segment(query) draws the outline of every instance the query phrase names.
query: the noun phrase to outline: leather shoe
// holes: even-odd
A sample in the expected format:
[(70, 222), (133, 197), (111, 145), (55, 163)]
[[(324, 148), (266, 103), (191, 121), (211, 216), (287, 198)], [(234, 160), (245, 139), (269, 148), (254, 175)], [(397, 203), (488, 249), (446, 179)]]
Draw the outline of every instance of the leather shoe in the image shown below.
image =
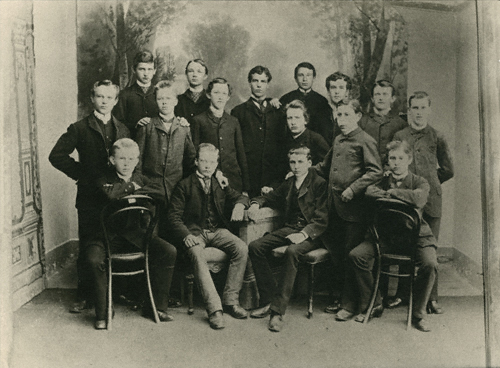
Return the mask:
[(393, 309), (402, 306), (406, 305), (409, 303), (407, 301), (402, 299), (398, 297), (392, 297), (394, 298), (389, 298), (385, 301), (384, 302), (385, 307), (389, 309)]
[(247, 311), (239, 305), (235, 304), (236, 305), (224, 305), (223, 308), (224, 312), (230, 314), (233, 318), (240, 319), (246, 319), (248, 316)]
[[(372, 319), (373, 318), (378, 318), (382, 316), (384, 309), (383, 305), (381, 304), (374, 307), (373, 308), (370, 314), (368, 321)], [(358, 314), (355, 318), (355, 321), (358, 322), (363, 323), (365, 319), (366, 315), (366, 310), (365, 313)]]
[(81, 300), (74, 303), (73, 304), (69, 309), (69, 312), (72, 313), (81, 313), (86, 309), (91, 309), (92, 307), (91, 303), (90, 303), (85, 300)]
[(157, 310), (157, 313), (160, 321), (163, 322), (169, 322), (174, 320), (173, 316), (169, 315), (167, 311)]
[(209, 323), (211, 328), (214, 329), (223, 329), (225, 326), (222, 311), (218, 310), (209, 315)]
[(280, 332), (282, 328), (283, 324), (283, 320), (282, 315), (278, 314), (272, 314), (269, 321), (268, 325), (268, 329), (271, 331), (276, 332)]
[(250, 317), (253, 318), (263, 318), (270, 314), (270, 304), (268, 304), (264, 306), (256, 309), (251, 312)]
[(335, 318), (338, 321), (347, 321), (353, 318), (354, 314), (355, 313), (350, 312), (345, 309), (341, 309), (340, 311), (336, 313)]
[(431, 330), (426, 320), (422, 318), (413, 318), (412, 321), (412, 325), (418, 330), (424, 332), (430, 332)]
[(427, 303), (427, 313), (430, 314), (443, 314), (444, 312), (443, 310), (439, 305), (437, 301), (432, 300)]
[(334, 314), (335, 314), (341, 310), (341, 306), (339, 301), (337, 300), (336, 299), (333, 303), (333, 304), (327, 306), (324, 310), (325, 313)]
[(95, 320), (94, 327), (97, 330), (103, 330), (107, 328), (107, 325), (106, 320)]

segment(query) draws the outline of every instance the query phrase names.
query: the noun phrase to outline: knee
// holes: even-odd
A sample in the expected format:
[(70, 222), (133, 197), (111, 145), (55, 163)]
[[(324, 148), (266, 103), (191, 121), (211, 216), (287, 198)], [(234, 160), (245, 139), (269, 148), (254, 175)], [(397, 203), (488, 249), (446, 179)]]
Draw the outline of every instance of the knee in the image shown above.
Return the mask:
[(248, 246), (242, 241), (240, 240), (235, 242), (235, 254), (240, 257), (245, 257), (245, 259), (248, 255), (249, 251)]
[(160, 238), (155, 238), (151, 243), (150, 255), (150, 259), (155, 263), (167, 263), (167, 266), (174, 265), (177, 255), (177, 249), (173, 245), (166, 241)]
[(285, 258), (291, 259), (298, 262), (299, 258), (304, 252), (301, 252), (299, 248), (296, 244), (290, 244), (285, 251), (285, 255), (284, 253)]
[(106, 270), (105, 269), (105, 260), (106, 258), (104, 249), (102, 246), (94, 244), (95, 245), (89, 245), (86, 249), (86, 255), (85, 259), (90, 269), (102, 271)]
[(258, 240), (254, 240), (256, 241), (252, 241), (248, 246), (248, 253), (250, 257), (257, 256), (263, 256), (264, 254), (261, 244), (263, 244)]
[(349, 263), (354, 265), (356, 267), (362, 269), (369, 269), (370, 259), (373, 257), (369, 257), (366, 253), (359, 251), (360, 250), (356, 248), (352, 250), (351, 250), (348, 255)]

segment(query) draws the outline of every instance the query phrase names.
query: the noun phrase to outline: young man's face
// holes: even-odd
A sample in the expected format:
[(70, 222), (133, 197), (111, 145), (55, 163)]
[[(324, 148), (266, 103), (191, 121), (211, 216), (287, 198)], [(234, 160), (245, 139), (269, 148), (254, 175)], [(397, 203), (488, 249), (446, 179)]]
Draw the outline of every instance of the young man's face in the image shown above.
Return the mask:
[(429, 105), (429, 100), (426, 98), (417, 98), (419, 99), (414, 98), (411, 102), (410, 111), (410, 126), (417, 130), (423, 129), (427, 126), (429, 119), (431, 111), (431, 107)]
[(93, 97), (92, 95), (91, 100), (93, 104), (94, 109), (98, 112), (104, 115), (111, 113), (112, 109), (116, 105), (118, 101), (117, 89), (113, 86), (102, 85), (95, 88)]
[(217, 83), (213, 85), (213, 89), (212, 90), (208, 96), (211, 101), (211, 105), (216, 109), (219, 110), (223, 110), (226, 104), (229, 99), (229, 86), (226, 84), (223, 84)]
[(110, 161), (115, 168), (117, 173), (121, 175), (126, 177), (130, 176), (133, 172), (139, 161), (139, 153), (137, 149), (133, 148), (121, 148), (115, 151), (114, 155), (110, 156)]
[(195, 159), (195, 164), (200, 174), (206, 177), (211, 177), (215, 171), (218, 165), (218, 153), (204, 150), (199, 153), (199, 158)]
[(304, 175), (307, 174), (309, 168), (311, 167), (312, 163), (310, 159), (307, 159), (307, 156), (304, 154), (293, 154), (289, 157), (289, 161), (290, 169), (296, 177), (299, 177)]
[(204, 66), (196, 62), (191, 62), (186, 69), (186, 76), (190, 87), (197, 87), (201, 85), (207, 78), (206, 70)]
[(408, 171), (408, 166), (412, 163), (412, 159), (402, 148), (398, 148), (388, 152), (388, 162), (390, 169), (395, 175), (400, 176), (406, 174)]
[(297, 85), (302, 89), (307, 91), (308, 90), (312, 88), (314, 80), (315, 79), (313, 70), (303, 67), (302, 67), (298, 69), (297, 74), (295, 78)]
[(177, 96), (172, 88), (163, 88), (156, 91), (156, 100), (160, 113), (168, 116), (174, 114), (174, 109), (178, 102)]
[(355, 113), (351, 105), (340, 105), (337, 110), (337, 121), (340, 129), (343, 134), (346, 135), (358, 128), (358, 122), (363, 114), (359, 113)]
[(392, 103), (395, 101), (396, 97), (392, 95), (392, 87), (386, 87), (376, 86), (373, 91), (372, 101), (374, 104), (375, 108), (381, 111), (390, 110)]
[(303, 110), (299, 108), (290, 108), (286, 110), (287, 120), (287, 124), (290, 131), (292, 135), (296, 136), (302, 133), (306, 128), (306, 122), (304, 116)]
[(250, 86), (252, 94), (259, 99), (264, 98), (266, 97), (268, 86), (268, 78), (265, 73), (259, 74), (254, 73), (251, 77)]
[(154, 63), (150, 63), (140, 62), (135, 69), (135, 73), (138, 81), (142, 83), (147, 85), (151, 83), (153, 77), (156, 72), (156, 70), (154, 66)]
[(338, 80), (329, 82), (329, 87), (328, 92), (330, 99), (332, 102), (337, 104), (348, 96), (347, 82), (345, 80), (339, 79)]

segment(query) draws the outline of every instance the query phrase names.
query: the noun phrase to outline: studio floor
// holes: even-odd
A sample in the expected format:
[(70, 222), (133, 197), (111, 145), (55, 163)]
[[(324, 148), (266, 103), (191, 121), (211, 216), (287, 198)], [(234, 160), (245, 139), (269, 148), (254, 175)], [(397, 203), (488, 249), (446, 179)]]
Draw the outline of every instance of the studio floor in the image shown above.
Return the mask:
[(300, 297), (293, 300), (287, 312), (283, 331), (275, 334), (267, 330), (268, 319), (256, 320), (236, 320), (226, 315), (226, 329), (217, 331), (210, 329), (202, 306), (197, 303), (194, 315), (188, 315), (185, 306), (171, 310), (175, 321), (157, 324), (124, 306), (117, 305), (112, 331), (96, 331), (93, 327), (94, 316), (92, 311), (80, 314), (69, 314), (68, 309), (74, 298), (74, 289), (47, 289), (15, 313), (14, 344), (11, 359), (11, 368), (106, 367), (223, 367), (232, 368), (243, 367), (485, 367), (483, 293), (460, 277), (451, 262), (440, 265), (440, 302), (446, 314), (427, 316), (433, 329), (428, 333), (405, 329), (406, 307), (385, 311), (382, 317), (364, 325), (353, 321), (337, 323), (331, 315), (322, 312), (328, 301), (327, 295), (316, 295), (313, 319), (306, 319), (306, 300)]

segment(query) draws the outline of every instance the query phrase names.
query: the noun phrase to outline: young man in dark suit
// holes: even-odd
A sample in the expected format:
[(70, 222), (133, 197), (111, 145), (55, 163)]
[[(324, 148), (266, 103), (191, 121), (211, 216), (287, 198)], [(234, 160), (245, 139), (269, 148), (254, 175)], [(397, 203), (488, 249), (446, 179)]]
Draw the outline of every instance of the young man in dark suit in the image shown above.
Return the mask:
[[(169, 238), (179, 251), (185, 252), (193, 264), (195, 280), (199, 286), (207, 311), (210, 326), (214, 329), (224, 329), (223, 309), (237, 319), (247, 318), (247, 313), (239, 304), (239, 293), (242, 286), (244, 274), (246, 268), (248, 252), (246, 244), (240, 239), (229, 231), (231, 221), (243, 221), (244, 209), (248, 207), (248, 198), (230, 187), (222, 180), (216, 178), (214, 174), (218, 164), (219, 150), (211, 144), (205, 143), (199, 145), (196, 161), (197, 171), (181, 181), (173, 192), (168, 211)], [(205, 259), (203, 249), (210, 246), (218, 248), (229, 254), (230, 262), (222, 303), (216, 290)], [(232, 207), (232, 214), (229, 221), (226, 215)]]
[(330, 120), (330, 107), (326, 98), (312, 89), (314, 81), (316, 77), (316, 69), (311, 63), (303, 62), (297, 65), (294, 71), (294, 78), (299, 88), (286, 94), (280, 98), (281, 108), (283, 108), (289, 103), (294, 100), (302, 100), (310, 114), (309, 129), (318, 133), (326, 139), (328, 138), (331, 123)]
[[(309, 252), (322, 246), (321, 237), (327, 227), (328, 222), (327, 197), (327, 184), (325, 179), (321, 178), (312, 167), (310, 151), (307, 147), (293, 148), (288, 152), (289, 168), (294, 174), (275, 190), (263, 196), (255, 198), (251, 201), (251, 206), (248, 212), (250, 219), (254, 220), (258, 219), (258, 209), (263, 206), (284, 210), (285, 227), (268, 234), (261, 238), (249, 243), (249, 255), (252, 261), (260, 297), (260, 307), (252, 312), (251, 316), (255, 318), (262, 318), (271, 313), (268, 329), (278, 333), (282, 327), (284, 315), (292, 292), (300, 257)], [(272, 250), (283, 245), (289, 245), (285, 253), (285, 262), (279, 282), (277, 284), (268, 261), (267, 257)]]
[[(95, 83), (91, 92), (91, 100), (95, 109), (90, 115), (68, 127), (67, 132), (62, 135), (56, 143), (49, 156), (49, 160), (53, 166), (77, 182), (77, 189), (76, 206), (78, 213), (79, 253), (77, 264), (78, 283), (77, 302), (71, 307), (70, 312), (79, 313), (84, 309), (90, 307), (91, 301), (91, 287), (84, 258), (84, 252), (88, 243), (93, 240), (100, 229), (99, 217), (105, 199), (95, 184), (97, 179), (104, 175), (108, 168), (108, 153), (115, 141), (121, 138), (126, 138), (130, 136), (128, 128), (111, 115), (111, 111), (118, 101), (119, 87), (108, 80), (104, 80)], [(78, 162), (70, 156), (75, 149), (78, 153)]]
[(248, 169), (250, 182), (249, 196), (253, 197), (269, 191), (271, 182), (274, 178), (273, 173), (275, 173), (276, 160), (283, 135), (286, 130), (279, 110), (271, 104), (271, 98), (267, 98), (267, 92), (272, 76), (268, 68), (259, 65), (251, 69), (247, 76), (251, 91), (251, 97), (245, 102), (232, 109), (231, 114), (238, 119), (241, 129)]

